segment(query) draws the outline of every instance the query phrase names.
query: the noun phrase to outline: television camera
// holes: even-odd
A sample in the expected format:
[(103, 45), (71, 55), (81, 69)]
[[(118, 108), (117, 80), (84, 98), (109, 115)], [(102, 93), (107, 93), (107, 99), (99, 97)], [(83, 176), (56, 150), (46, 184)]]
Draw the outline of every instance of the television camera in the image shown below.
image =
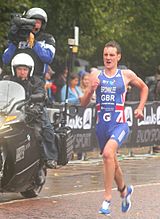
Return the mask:
[(12, 42), (17, 42), (17, 43), (21, 41), (26, 41), (26, 40), (28, 37), (30, 33), (35, 25), (36, 20), (34, 19), (28, 19), (21, 16), (23, 15), (19, 14), (15, 14), (15, 13), (11, 15), (11, 26), (8, 37)]

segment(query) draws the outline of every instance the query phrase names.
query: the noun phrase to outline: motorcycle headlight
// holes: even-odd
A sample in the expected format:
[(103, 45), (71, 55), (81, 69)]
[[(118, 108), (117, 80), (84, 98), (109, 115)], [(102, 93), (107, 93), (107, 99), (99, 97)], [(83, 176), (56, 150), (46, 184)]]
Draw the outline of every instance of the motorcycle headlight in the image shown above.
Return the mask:
[(5, 123), (5, 117), (1, 117), (0, 115), (0, 129)]
[(10, 116), (0, 117), (0, 130), (4, 130), (7, 129), (7, 131), (9, 127), (10, 129), (10, 124), (17, 119), (17, 116), (12, 115), (8, 115)]
[(5, 118), (5, 122), (8, 123), (17, 119), (17, 116), (13, 115), (10, 115)]

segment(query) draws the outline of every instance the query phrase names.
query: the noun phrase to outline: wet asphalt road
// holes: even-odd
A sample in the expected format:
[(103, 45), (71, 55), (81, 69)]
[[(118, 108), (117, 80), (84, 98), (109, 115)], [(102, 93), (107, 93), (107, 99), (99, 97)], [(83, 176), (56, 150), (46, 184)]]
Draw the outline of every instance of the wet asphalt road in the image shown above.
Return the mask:
[[(106, 218), (106, 217), (97, 213), (100, 206), (103, 200), (103, 185), (102, 164), (101, 160), (89, 160), (91, 161), (72, 162), (66, 166), (56, 170), (49, 170), (46, 183), (38, 198), (25, 200), (21, 196), (20, 194), (1, 194), (0, 211), (0, 219), (56, 219), (93, 219)], [(126, 214), (122, 214), (120, 210), (121, 200), (118, 193), (115, 188), (115, 184), (113, 187), (112, 214), (110, 218), (115, 219), (160, 219), (160, 157), (138, 157), (135, 159), (125, 159), (120, 162), (123, 170), (126, 183), (134, 185), (134, 193), (132, 199), (132, 209)]]

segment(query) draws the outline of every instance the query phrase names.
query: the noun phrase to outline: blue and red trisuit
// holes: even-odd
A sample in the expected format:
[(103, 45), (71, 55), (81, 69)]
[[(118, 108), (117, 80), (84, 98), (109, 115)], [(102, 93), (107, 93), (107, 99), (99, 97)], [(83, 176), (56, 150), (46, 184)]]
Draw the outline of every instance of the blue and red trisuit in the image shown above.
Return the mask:
[(113, 139), (118, 142), (119, 147), (124, 141), (127, 137), (129, 133), (129, 128), (125, 118), (124, 107), (126, 92), (126, 90), (122, 73), (120, 69), (117, 69), (117, 70), (114, 76), (110, 77), (105, 74), (104, 70), (100, 73), (98, 77), (100, 81), (100, 83), (96, 91), (96, 100), (97, 116), (96, 133), (101, 151), (102, 152), (105, 146), (105, 145), (109, 139)]

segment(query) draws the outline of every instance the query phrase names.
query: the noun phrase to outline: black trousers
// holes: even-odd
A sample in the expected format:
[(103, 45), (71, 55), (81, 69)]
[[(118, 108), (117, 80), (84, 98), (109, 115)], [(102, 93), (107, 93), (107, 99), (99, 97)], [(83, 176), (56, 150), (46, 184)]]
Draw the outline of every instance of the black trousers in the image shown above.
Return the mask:
[(41, 129), (42, 135), (42, 158), (45, 160), (53, 160), (57, 161), (58, 159), (58, 152), (57, 148), (55, 144), (55, 140), (54, 129), (50, 121), (48, 113), (46, 108), (45, 107), (42, 116), (42, 131)]

